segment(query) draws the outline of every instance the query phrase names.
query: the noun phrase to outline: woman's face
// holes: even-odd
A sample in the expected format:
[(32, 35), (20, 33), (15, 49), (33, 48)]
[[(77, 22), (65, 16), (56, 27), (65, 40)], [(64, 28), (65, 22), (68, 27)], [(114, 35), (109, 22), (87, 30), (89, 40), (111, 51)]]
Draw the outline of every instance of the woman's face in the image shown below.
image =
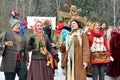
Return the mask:
[(42, 29), (43, 27), (41, 22), (37, 22), (36, 27), (38, 31), (38, 32), (42, 32), (43, 30)]
[(102, 29), (105, 29), (106, 27), (106, 23), (103, 23), (101, 26)]
[(100, 30), (100, 24), (99, 23), (95, 23), (94, 28), (94, 30)]
[(77, 23), (78, 22), (72, 21), (71, 24), (71, 30), (78, 29), (79, 27)]
[(120, 30), (120, 26), (117, 26), (117, 29)]

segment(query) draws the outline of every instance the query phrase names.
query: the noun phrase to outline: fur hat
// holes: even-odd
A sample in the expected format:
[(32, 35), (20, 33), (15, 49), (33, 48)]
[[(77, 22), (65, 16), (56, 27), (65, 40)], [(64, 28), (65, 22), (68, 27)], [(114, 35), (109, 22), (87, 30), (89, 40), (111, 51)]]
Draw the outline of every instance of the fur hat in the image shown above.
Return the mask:
[(16, 19), (14, 19), (10, 20), (11, 29), (12, 28), (16, 25), (14, 24), (20, 23), (20, 21)]

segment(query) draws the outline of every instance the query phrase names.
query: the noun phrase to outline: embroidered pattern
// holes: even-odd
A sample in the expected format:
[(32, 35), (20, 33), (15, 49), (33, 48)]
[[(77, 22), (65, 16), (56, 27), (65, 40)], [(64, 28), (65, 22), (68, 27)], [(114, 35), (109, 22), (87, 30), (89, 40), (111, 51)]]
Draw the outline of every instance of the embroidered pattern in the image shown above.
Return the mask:
[(90, 49), (92, 53), (93, 52), (102, 51), (106, 51), (106, 49), (104, 45), (104, 39), (105, 38), (101, 37), (100, 38), (94, 37), (93, 43)]

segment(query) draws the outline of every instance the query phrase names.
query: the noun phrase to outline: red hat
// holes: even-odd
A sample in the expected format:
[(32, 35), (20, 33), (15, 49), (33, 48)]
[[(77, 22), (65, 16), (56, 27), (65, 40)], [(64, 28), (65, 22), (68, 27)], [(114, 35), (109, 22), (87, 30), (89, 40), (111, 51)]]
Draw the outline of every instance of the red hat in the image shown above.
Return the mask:
[(22, 20), (22, 25), (27, 26), (27, 21), (25, 19), (23, 22)]

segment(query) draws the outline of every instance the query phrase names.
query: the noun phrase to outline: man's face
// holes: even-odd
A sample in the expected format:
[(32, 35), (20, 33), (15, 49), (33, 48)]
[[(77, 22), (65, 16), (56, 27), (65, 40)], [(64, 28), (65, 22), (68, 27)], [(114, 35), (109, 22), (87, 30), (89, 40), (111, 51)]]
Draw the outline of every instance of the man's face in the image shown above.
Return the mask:
[(18, 14), (16, 17), (15, 15), (15, 19), (18, 19), (19, 18)]
[(16, 23), (13, 28), (14, 31), (19, 33), (20, 31), (20, 23)]

